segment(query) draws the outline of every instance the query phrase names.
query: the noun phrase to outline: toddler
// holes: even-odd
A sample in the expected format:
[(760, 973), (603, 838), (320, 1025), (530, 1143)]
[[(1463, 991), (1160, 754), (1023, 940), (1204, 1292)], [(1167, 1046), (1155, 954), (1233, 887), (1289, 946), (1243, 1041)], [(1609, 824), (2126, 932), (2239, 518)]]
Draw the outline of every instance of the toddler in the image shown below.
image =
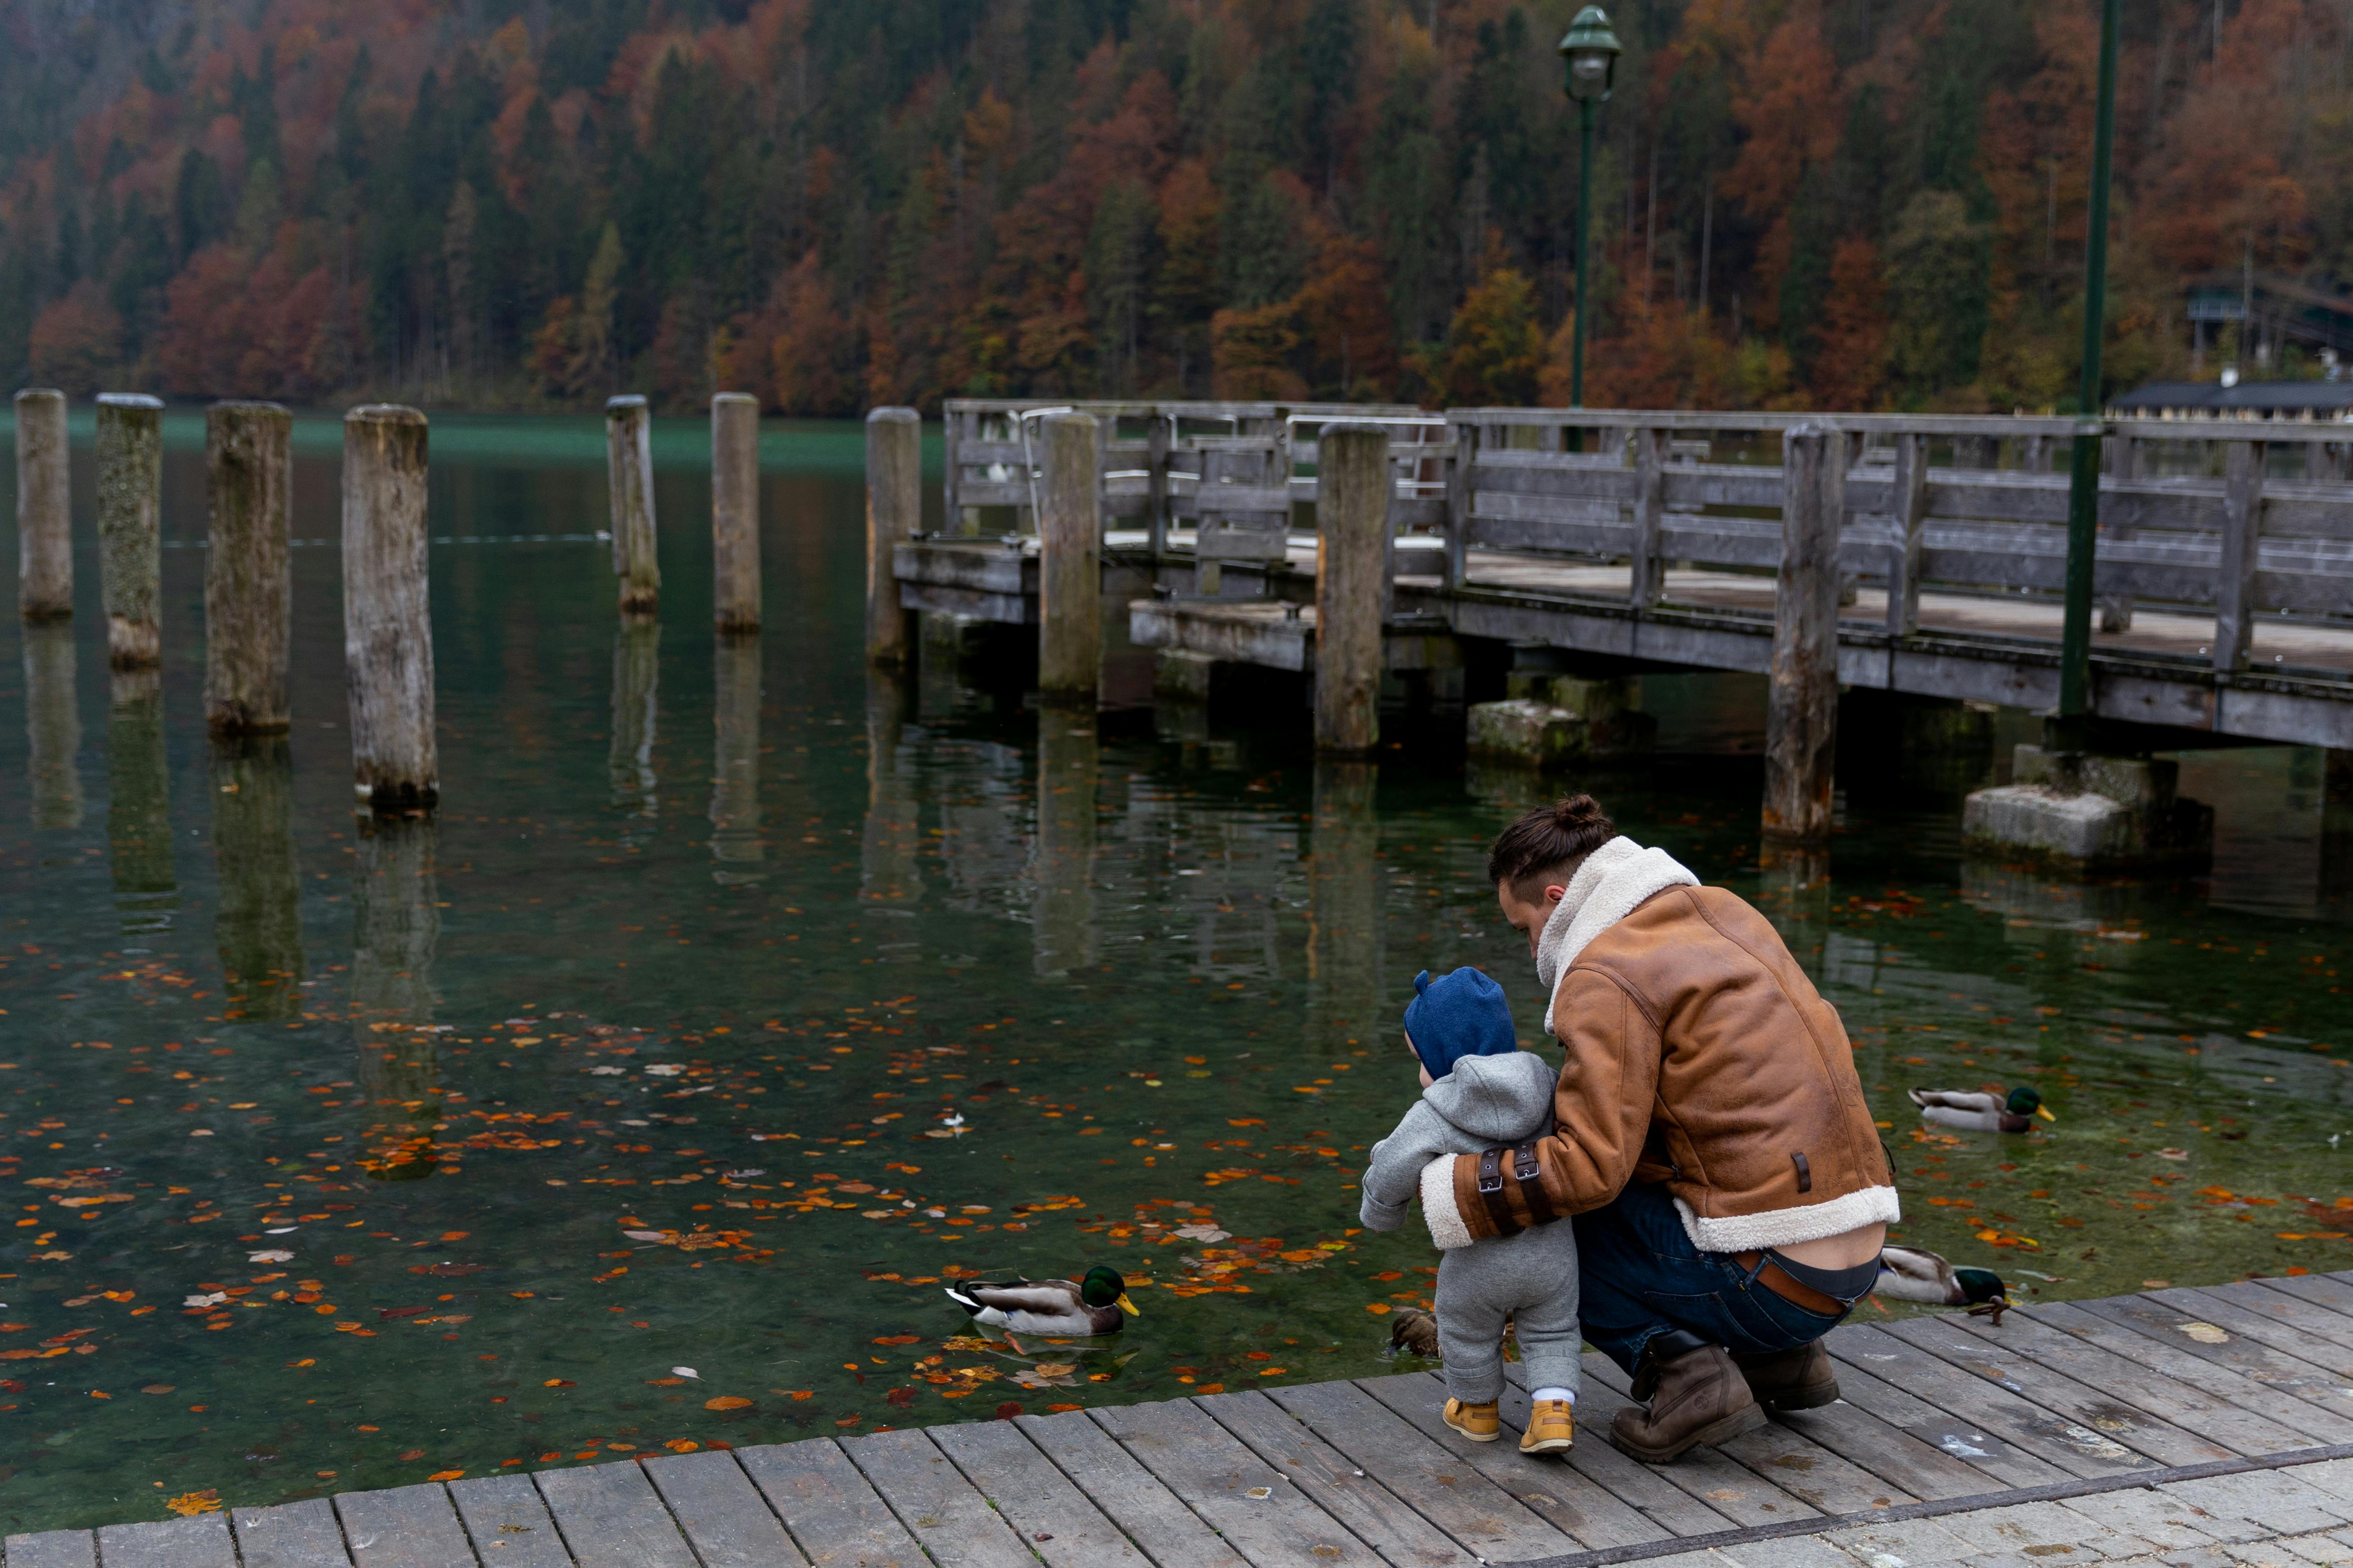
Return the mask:
[[(1422, 1094), (1389, 1136), (1375, 1146), (1362, 1181), (1361, 1221), (1370, 1229), (1397, 1230), (1428, 1169), (1435, 1180), (1451, 1183), (1452, 1156), (1496, 1150), (1508, 1162), (1518, 1146), (1550, 1131), (1556, 1073), (1541, 1057), (1519, 1050), (1503, 989), (1484, 973), (1465, 966), (1433, 981), (1426, 971), (1415, 978), (1416, 996), (1404, 1012), (1407, 1043), (1419, 1063)], [(1572, 1226), (1557, 1223), (1446, 1247), (1437, 1274), (1436, 1308), (1446, 1387), (1445, 1424), (1474, 1441), (1492, 1441), (1499, 1435), (1498, 1403), (1503, 1385), (1501, 1342), (1507, 1318), (1514, 1322), (1534, 1405), (1519, 1447), (1529, 1454), (1566, 1452), (1573, 1443), (1573, 1407), (1581, 1368), (1577, 1255)]]

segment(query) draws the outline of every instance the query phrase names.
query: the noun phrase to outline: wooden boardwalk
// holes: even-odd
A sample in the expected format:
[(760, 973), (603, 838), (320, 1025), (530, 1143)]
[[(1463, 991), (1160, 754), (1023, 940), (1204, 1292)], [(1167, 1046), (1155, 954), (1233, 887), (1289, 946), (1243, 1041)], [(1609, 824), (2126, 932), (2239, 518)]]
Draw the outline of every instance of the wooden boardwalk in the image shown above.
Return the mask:
[(1642, 1466), (1600, 1437), (1627, 1381), (1599, 1355), (1588, 1355), (1577, 1445), (1565, 1461), (1524, 1458), (1510, 1441), (1527, 1406), (1517, 1388), (1505, 1399), (1505, 1441), (1471, 1445), (1440, 1424), (1441, 1383), (1430, 1373), (1230, 1393), (1173, 1401), (411, 1486), (182, 1520), (8, 1538), (5, 1568), (1430, 1568), (1504, 1562), (1579, 1568), (1644, 1560), (1672, 1568), (1884, 1568), (2126, 1561), (2181, 1568), (2353, 1560), (2353, 1274), (2270, 1279), (2015, 1310), (2000, 1326), (1955, 1313), (1858, 1322), (1831, 1336), (1844, 1399), (1665, 1468)]

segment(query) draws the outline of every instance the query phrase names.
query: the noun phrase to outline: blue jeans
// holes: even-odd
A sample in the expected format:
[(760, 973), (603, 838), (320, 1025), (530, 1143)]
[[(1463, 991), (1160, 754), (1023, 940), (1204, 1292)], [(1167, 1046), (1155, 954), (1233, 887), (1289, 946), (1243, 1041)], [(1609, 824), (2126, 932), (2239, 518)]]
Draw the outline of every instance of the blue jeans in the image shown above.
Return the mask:
[(1736, 1352), (1773, 1352), (1798, 1348), (1817, 1340), (1842, 1319), (1799, 1307), (1767, 1289), (1727, 1255), (1700, 1252), (1691, 1242), (1671, 1197), (1661, 1184), (1630, 1183), (1610, 1205), (1573, 1216), (1582, 1279), (1581, 1319), (1584, 1337), (1632, 1375), (1651, 1338), (1679, 1328)]

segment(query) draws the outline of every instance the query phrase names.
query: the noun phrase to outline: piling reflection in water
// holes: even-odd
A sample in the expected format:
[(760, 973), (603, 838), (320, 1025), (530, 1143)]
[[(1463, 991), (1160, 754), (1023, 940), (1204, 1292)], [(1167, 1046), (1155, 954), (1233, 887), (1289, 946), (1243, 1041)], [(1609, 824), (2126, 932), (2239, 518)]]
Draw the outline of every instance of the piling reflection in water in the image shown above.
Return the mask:
[(1807, 847), (1767, 844), (1759, 851), (1759, 878), (1754, 901), (1778, 929), (1801, 968), (1818, 985), (1822, 983), (1831, 932), (1830, 858), (1826, 849)]
[(758, 781), (761, 725), (761, 644), (755, 636), (723, 635), (715, 638), (713, 652), (713, 738), (712, 790), (709, 810), (714, 881), (723, 886), (758, 883), (763, 874), (751, 868), (764, 860)]
[(292, 821), (292, 775), (290, 743), (282, 733), (218, 740), (213, 743), (211, 774), (212, 830), (218, 889), (216, 939), (226, 985), (225, 1016), (268, 1020), (293, 1019), (301, 1013), (303, 963), (299, 870)]
[(1035, 972), (1050, 976), (1093, 964), (1099, 952), (1093, 873), (1098, 832), (1097, 811), (1099, 750), (1095, 719), (1091, 710), (1049, 708), (1039, 710), (1037, 826), (1032, 860), (1031, 921)]
[[(613, 806), (649, 822), (659, 816), (658, 781), (653, 756), (658, 727), (659, 622), (648, 617), (622, 616), (616, 630), (613, 653), (611, 693), (612, 712), (609, 770)], [(623, 842), (633, 842), (645, 835), (623, 830)]]
[(413, 1180), (432, 1174), (438, 1159), (432, 1131), (438, 1112), (439, 1065), (431, 981), (439, 930), (437, 868), (438, 828), (430, 816), (364, 820), (359, 826), (353, 891), (353, 928), (351, 992), (358, 1082), (369, 1111), (360, 1163), (377, 1181)]
[(23, 628), (22, 665), (26, 693), (27, 774), (33, 826), (48, 830), (73, 830), (81, 826), (85, 803), (77, 763), (80, 734), (76, 689), (76, 654), (70, 625), (27, 623)]
[(153, 668), (114, 670), (111, 674), (108, 744), (110, 796), (108, 827), (113, 888), (121, 931), (125, 936), (153, 936), (170, 930), (180, 900), (174, 869), (167, 764), (160, 676)]
[(1309, 952), (1311, 995), (1308, 1038), (1322, 1049), (1377, 1039), (1389, 1002), (1381, 985), (1381, 900), (1378, 823), (1375, 811), (1377, 768), (1370, 763), (1321, 759), (1315, 763), (1309, 869), (1311, 916)]
[(912, 692), (911, 685), (899, 671), (871, 667), (866, 674), (866, 710), (868, 740), (868, 801), (861, 853), (860, 900), (913, 910), (923, 891), (917, 857), (921, 833), (919, 811), (911, 780), (902, 778), (902, 733)]

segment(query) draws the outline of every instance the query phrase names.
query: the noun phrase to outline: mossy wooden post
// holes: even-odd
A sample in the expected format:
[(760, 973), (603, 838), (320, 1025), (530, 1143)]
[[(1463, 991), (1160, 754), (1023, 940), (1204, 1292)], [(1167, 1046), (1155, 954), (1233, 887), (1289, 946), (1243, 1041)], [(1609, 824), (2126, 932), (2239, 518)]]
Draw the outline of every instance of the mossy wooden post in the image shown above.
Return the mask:
[(1039, 694), (1050, 704), (1092, 707), (1098, 699), (1103, 667), (1101, 431), (1096, 418), (1087, 413), (1051, 415), (1041, 421), (1043, 469), (1038, 524), (1039, 539)]
[(1840, 589), (1839, 539), (1843, 510), (1847, 449), (1845, 435), (1826, 421), (1802, 420), (1785, 430), (1783, 448), (1783, 528), (1769, 680), (1763, 837), (1776, 845), (1826, 846), (1831, 834), (1838, 687), (1836, 621)]
[(301, 939), (300, 876), (292, 822), (292, 777), (289, 741), (280, 734), (226, 736), (214, 745), (211, 770), (212, 835), (219, 892), (214, 929), (225, 982), (225, 1016), (256, 1021), (299, 1018), (302, 1005), (303, 952)]
[(1314, 742), (1321, 752), (1343, 755), (1366, 755), (1377, 745), (1384, 608), (1388, 596), (1390, 479), (1388, 430), (1377, 423), (1345, 421), (1325, 426), (1319, 437), (1318, 466)]
[(712, 403), (714, 625), (723, 635), (757, 631), (762, 615), (759, 523), (758, 447), (758, 403), (754, 397), (739, 392), (716, 395)]
[(14, 398), (19, 544), (19, 609), (26, 622), (68, 618), (73, 614), (67, 403), (62, 392), (45, 388), (18, 391)]
[(356, 803), (362, 809), (386, 812), (430, 809), (438, 801), (433, 649), (429, 616), (427, 532), (427, 423), (423, 413), (401, 405), (370, 405), (352, 409), (345, 417), (342, 541), (346, 661)]
[(656, 521), (650, 463), (650, 425), (648, 400), (639, 395), (610, 397), (607, 402), (608, 476), (613, 564), (618, 583), (618, 608), (626, 615), (651, 615), (658, 609), (660, 582), (656, 546)]
[(76, 686), (76, 651), (70, 626), (51, 623), (26, 626), (22, 650), (27, 744), (27, 783), (33, 826), (47, 830), (77, 830), (83, 821), (84, 799), (77, 762), (80, 733)]
[(160, 666), (161, 401), (146, 395), (109, 394), (99, 396), (97, 415), (98, 516), (101, 550), (101, 594), (109, 626), (110, 664), (117, 669), (152, 668)]
[(761, 644), (755, 639), (722, 635), (715, 639), (713, 649), (713, 739), (712, 784), (709, 812), (714, 883), (723, 886), (753, 884), (762, 879), (760, 867), (765, 858), (759, 791), (762, 686)]
[(920, 521), (921, 426), (918, 413), (908, 407), (881, 407), (869, 413), (866, 428), (868, 554), (867, 568), (867, 653), (870, 663), (895, 668), (907, 661), (911, 643), (894, 568), (895, 547), (917, 530)]
[(224, 402), (206, 411), (206, 447), (210, 518), (206, 586), (206, 704), (208, 728), (217, 736), (284, 731), (290, 724), (288, 674), (291, 590), (289, 525), (292, 474), (290, 413), (274, 403)]

